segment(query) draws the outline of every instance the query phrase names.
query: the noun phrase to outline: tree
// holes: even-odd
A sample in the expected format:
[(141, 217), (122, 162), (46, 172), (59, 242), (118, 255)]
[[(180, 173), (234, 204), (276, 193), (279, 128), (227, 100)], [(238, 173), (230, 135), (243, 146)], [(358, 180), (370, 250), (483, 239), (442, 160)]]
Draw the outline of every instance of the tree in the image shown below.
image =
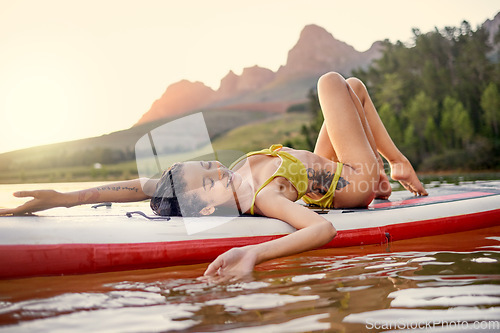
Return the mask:
[(484, 125), (487, 133), (491, 135), (492, 134), (498, 138), (500, 129), (499, 127), (500, 119), (500, 93), (497, 86), (492, 82), (491, 82), (484, 91), (481, 97), (481, 106), (483, 110), (484, 114)]
[(401, 77), (396, 73), (388, 73), (383, 76), (383, 80), (378, 88), (374, 100), (381, 101), (383, 105), (392, 109), (395, 114), (399, 114), (402, 110), (404, 106), (404, 103), (402, 99), (404, 90), (404, 83)]
[(410, 161), (415, 164), (419, 164), (421, 162), (421, 158), (419, 152), (419, 140), (416, 134), (415, 128), (413, 124), (409, 124), (404, 131), (404, 144), (403, 146), (405, 154)]
[(441, 129), (443, 133), (443, 137), (448, 140), (450, 148), (463, 148), (470, 142), (474, 134), (473, 126), (467, 111), (461, 102), (447, 95), (443, 103), (443, 107), (441, 125)]
[(435, 122), (439, 115), (438, 104), (425, 93), (426, 92), (420, 91), (410, 102), (408, 106), (404, 111), (404, 114), (407, 120), (407, 124), (413, 126), (415, 135), (419, 142), (419, 155), (421, 158), (432, 149), (433, 145), (432, 138), (428, 137), (429, 130), (426, 129), (429, 127), (429, 119), (433, 122)]
[(384, 124), (393, 141), (398, 145), (403, 144), (403, 134), (400, 122), (396, 114), (389, 103), (384, 103), (379, 109), (379, 116)]
[(454, 92), (452, 96), (460, 100), (469, 113), (475, 131), (479, 132), (481, 127), (480, 112), (474, 112), (481, 109), (480, 102), (481, 95), (486, 87), (487, 82), (491, 82), (494, 74), (494, 67), (486, 55), (491, 51), (491, 47), (488, 42), (488, 36), (484, 28), (480, 28), (474, 33), (467, 22), (463, 22), (460, 28), (461, 32), (454, 45), (455, 63), (455, 70), (457, 78), (457, 84), (453, 86)]

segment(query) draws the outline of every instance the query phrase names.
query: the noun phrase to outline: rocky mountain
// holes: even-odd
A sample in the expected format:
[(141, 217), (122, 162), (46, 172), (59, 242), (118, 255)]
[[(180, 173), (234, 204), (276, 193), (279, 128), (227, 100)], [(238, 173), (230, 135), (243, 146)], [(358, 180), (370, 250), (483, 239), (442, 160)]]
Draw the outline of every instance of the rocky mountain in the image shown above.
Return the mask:
[[(288, 53), (286, 64), (280, 67), (276, 72), (257, 66), (245, 68), (240, 76), (231, 71), (222, 79), (219, 89), (215, 91), (200, 82), (192, 82), (185, 80), (172, 84), (159, 99), (154, 102), (149, 111), (144, 114), (137, 124), (141, 124), (167, 117), (177, 116), (191, 111), (217, 109), (254, 110), (274, 112), (284, 112), (290, 105), (304, 101), (309, 90), (314, 87), (317, 80), (321, 74), (330, 71), (336, 71), (348, 76), (355, 68), (366, 67), (375, 59), (381, 56), (382, 50), (382, 42), (375, 42), (366, 52), (359, 52), (350, 45), (337, 39), (322, 27), (315, 25), (307, 25), (301, 32), (297, 42)], [(495, 43), (494, 38), (500, 28), (500, 12), (491, 20), (484, 21), (483, 27), (489, 32), (489, 41), (494, 47), (490, 57), (497, 60), (500, 56), (500, 43)]]
[(167, 117), (176, 116), (205, 106), (215, 98), (215, 92), (204, 84), (200, 82), (191, 82), (186, 80), (182, 80), (169, 86), (161, 97), (153, 103), (149, 111), (145, 113), (139, 121), (138, 124), (146, 123)]
[(215, 91), (200, 82), (192, 82), (184, 80), (171, 85), (159, 99), (154, 102), (150, 110), (144, 114), (137, 124), (140, 124), (201, 109), (221, 109), (266, 110), (270, 112), (284, 112), (288, 106), (305, 100), (309, 89), (313, 88), (320, 75), (329, 71), (336, 71), (348, 75), (355, 68), (368, 66), (372, 60), (381, 55), (381, 44), (377, 41), (367, 52), (359, 52), (349, 45), (336, 39), (325, 29), (316, 25), (308, 25), (303, 29), (295, 46), (289, 51), (286, 64), (276, 72), (257, 66), (245, 68), (240, 76), (231, 71), (222, 79), (219, 89)]
[(489, 19), (484, 22), (482, 26), (487, 31), (489, 36), (488, 41), (493, 47), (492, 52), (491, 50), (490, 56), (497, 61), (499, 60), (500, 56), (499, 51), (500, 53), (500, 41), (496, 42), (495, 41), (495, 36), (499, 33), (500, 29), (500, 13), (499, 11), (493, 19), (494, 20), (489, 20)]
[(289, 51), (286, 64), (277, 71), (276, 79), (281, 81), (310, 76), (318, 76), (328, 71), (334, 70), (338, 72), (348, 74), (355, 68), (365, 66), (381, 53), (377, 43), (369, 51), (361, 53), (357, 51), (351, 46), (344, 42), (335, 39), (331, 34), (321, 27), (314, 25), (308, 25), (302, 31), (299, 39), (296, 45)]
[(268, 69), (257, 66), (252, 66), (254, 67), (245, 68), (240, 76), (237, 75), (231, 70), (221, 81), (220, 87), (217, 91), (217, 99), (220, 100), (228, 99), (241, 94), (258, 89), (274, 80), (275, 76), (274, 72)]

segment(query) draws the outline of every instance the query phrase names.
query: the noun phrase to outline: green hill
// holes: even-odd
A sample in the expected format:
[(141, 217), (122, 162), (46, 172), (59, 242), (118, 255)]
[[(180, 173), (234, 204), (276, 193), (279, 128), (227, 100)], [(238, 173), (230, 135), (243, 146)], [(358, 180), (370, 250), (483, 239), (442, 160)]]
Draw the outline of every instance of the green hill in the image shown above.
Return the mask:
[[(137, 170), (135, 162), (135, 142), (149, 131), (174, 119), (166, 119), (133, 127), (129, 129), (91, 138), (41, 146), (0, 154), (0, 183), (68, 182), (73, 181), (109, 180), (129, 179), (137, 176)], [(299, 134), (301, 126), (308, 120), (308, 116), (304, 114), (274, 114), (266, 112), (226, 110), (208, 110), (203, 113), (214, 149), (219, 150), (239, 150), (244, 152), (265, 147), (273, 143), (282, 142)]]

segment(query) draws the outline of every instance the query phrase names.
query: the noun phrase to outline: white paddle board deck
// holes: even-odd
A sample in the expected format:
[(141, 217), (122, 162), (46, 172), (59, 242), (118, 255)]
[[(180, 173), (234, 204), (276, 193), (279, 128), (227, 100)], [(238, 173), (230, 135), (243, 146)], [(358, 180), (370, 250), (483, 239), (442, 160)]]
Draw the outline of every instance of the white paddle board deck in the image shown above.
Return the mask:
[[(33, 216), (16, 216), (0, 218), (0, 278), (6, 278), (61, 274), (77, 274), (189, 264), (212, 261), (217, 255), (233, 247), (259, 243), (281, 237), (294, 231), (293, 227), (284, 222), (272, 218), (246, 216), (227, 218), (229, 217), (173, 218), (169, 220), (149, 220), (138, 215), (126, 216), (127, 212), (140, 210), (152, 216), (148, 202), (129, 204), (114, 204), (110, 207), (93, 208), (88, 206), (52, 209)], [(323, 247), (343, 247), (385, 243), (398, 240), (470, 230), (500, 225), (500, 182), (486, 182), (481, 184), (443, 187), (430, 189), (428, 197), (414, 197), (407, 192), (394, 192), (389, 200), (375, 200), (368, 209), (345, 209), (317, 211), (334, 225), (338, 232), (337, 236)]]

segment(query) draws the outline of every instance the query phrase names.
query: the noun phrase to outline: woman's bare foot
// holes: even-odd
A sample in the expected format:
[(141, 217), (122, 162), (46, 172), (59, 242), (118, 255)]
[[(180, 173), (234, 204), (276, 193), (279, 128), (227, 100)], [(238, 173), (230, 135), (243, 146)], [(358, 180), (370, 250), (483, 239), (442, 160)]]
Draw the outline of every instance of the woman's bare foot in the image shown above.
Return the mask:
[(416, 173), (413, 168), (410, 162), (406, 159), (403, 160), (395, 163), (391, 163), (391, 178), (400, 182), (403, 187), (412, 193), (416, 195), (429, 195), (418, 178)]
[(379, 180), (378, 187), (375, 193), (375, 199), (382, 199), (387, 200), (390, 196), (392, 192), (392, 189), (388, 178), (384, 171), (381, 171)]

